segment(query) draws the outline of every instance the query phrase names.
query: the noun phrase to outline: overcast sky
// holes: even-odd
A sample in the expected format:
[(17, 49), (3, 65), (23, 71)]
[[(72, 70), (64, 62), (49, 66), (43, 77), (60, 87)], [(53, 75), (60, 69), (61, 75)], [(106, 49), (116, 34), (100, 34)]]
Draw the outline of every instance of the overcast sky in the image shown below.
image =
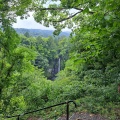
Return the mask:
[[(49, 28), (44, 26), (40, 24), (35, 21), (32, 15), (32, 13), (30, 13), (30, 17), (29, 17), (26, 19), (21, 20), (20, 17), (17, 17), (17, 23), (14, 23), (13, 26), (15, 28), (24, 28), (33, 29), (37, 29), (50, 30), (54, 30), (54, 28), (52, 26), (50, 27)], [(66, 28), (67, 29), (62, 30), (65, 31), (70, 31), (70, 30)]]

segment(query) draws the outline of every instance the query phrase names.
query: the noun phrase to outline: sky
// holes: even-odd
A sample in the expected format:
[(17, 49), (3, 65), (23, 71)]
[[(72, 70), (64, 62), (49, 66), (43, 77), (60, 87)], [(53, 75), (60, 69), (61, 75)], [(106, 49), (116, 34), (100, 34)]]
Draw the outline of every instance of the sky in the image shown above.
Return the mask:
[[(46, 27), (40, 24), (35, 21), (32, 15), (32, 13), (29, 13), (30, 15), (31, 16), (26, 19), (21, 20), (20, 17), (17, 17), (17, 23), (14, 23), (13, 26), (15, 28), (22, 28), (35, 29), (49, 30), (54, 30), (54, 28), (52, 26), (48, 27)], [(66, 28), (67, 29), (63, 29), (63, 31), (70, 31), (70, 29)]]

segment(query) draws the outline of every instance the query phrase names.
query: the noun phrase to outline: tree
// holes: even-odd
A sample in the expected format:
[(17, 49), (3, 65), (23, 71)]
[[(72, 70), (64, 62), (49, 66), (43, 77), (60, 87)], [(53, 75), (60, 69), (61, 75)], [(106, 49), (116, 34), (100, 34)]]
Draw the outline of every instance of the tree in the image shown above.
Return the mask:
[(28, 32), (27, 32), (23, 35), (29, 38), (30, 36)]
[[(49, 25), (53, 25), (56, 30), (56, 31), (53, 33), (58, 34), (62, 31), (60, 30), (66, 27), (71, 28), (72, 28), (74, 24), (78, 23), (77, 17), (78, 15), (79, 17), (79, 14), (83, 12), (88, 14), (92, 14), (95, 12), (92, 12), (92, 11), (97, 4), (99, 4), (99, 1), (94, 1), (90, 2), (88, 1), (84, 1), (76, 0), (78, 1), (66, 0), (59, 0), (61, 1), (54, 0), (54, 2), (49, 3), (48, 7), (44, 7), (46, 3), (46, 2), (50, 2), (48, 0), (46, 1), (43, 0), (39, 2), (39, 5), (36, 3), (33, 4), (33, 9), (35, 9), (35, 13), (34, 16), (36, 21), (43, 24), (44, 25), (48, 27)], [(72, 18), (75, 18), (77, 21), (72, 21)], [(73, 12), (71, 11), (72, 9), (73, 11)]]
[[(29, 4), (31, 1), (32, 0), (27, 1), (27, 2), (23, 0), (18, 1), (14, 1), (9, 0), (5, 1), (0, 1), (0, 25), (1, 23), (0, 30), (0, 111), (1, 109), (0, 114), (4, 114), (4, 116), (7, 112), (11, 112), (11, 111), (13, 107), (12, 107), (10, 107), (10, 104), (12, 104), (12, 106), (17, 103), (13, 101), (21, 102), (20, 101), (23, 101), (23, 97), (21, 96), (16, 97), (15, 91), (12, 89), (14, 88), (13, 86), (17, 83), (23, 72), (25, 72), (29, 68), (32, 66), (30, 62), (34, 57), (34, 53), (28, 49), (24, 47), (19, 46), (20, 42), (20, 38), (19, 37), (11, 26), (14, 21), (15, 23), (16, 17), (16, 16), (20, 16), (22, 17), (27, 16), (26, 12), (27, 12), (29, 5)], [(22, 102), (20, 104), (18, 103), (19, 106), (22, 103)], [(22, 99), (19, 101), (18, 99)], [(16, 108), (18, 107), (17, 105)]]

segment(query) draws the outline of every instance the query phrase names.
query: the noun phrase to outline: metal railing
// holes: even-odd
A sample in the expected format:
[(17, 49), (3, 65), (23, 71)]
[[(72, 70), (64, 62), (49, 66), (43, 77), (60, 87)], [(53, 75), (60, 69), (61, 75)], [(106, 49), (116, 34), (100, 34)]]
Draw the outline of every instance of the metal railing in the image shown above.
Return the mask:
[(57, 104), (47, 107), (46, 107), (39, 109), (27, 112), (25, 112), (25, 113), (12, 116), (7, 116), (7, 118), (15, 118), (16, 116), (16, 120), (20, 120), (20, 117), (25, 115), (28, 114), (37, 112), (43, 110), (51, 108), (58, 106), (60, 106), (66, 104), (66, 120), (69, 120), (69, 109), (70, 103), (73, 103), (75, 105), (75, 109), (77, 107), (76, 103), (74, 101), (70, 100), (71, 101), (64, 102)]

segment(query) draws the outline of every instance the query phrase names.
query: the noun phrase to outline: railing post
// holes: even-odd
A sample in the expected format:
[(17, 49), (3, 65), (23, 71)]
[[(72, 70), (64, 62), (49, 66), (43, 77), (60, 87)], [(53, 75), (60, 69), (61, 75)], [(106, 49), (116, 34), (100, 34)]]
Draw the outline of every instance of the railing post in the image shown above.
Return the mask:
[[(71, 101), (67, 101), (67, 102), (59, 103), (60, 104), (52, 105), (53, 106), (45, 107), (45, 108), (37, 109), (38, 110), (30, 111), (30, 112), (26, 112), (23, 114), (14, 115), (14, 116), (7, 116), (7, 118), (13, 118), (13, 117), (16, 118), (16, 120), (20, 120), (20, 117), (27, 114), (34, 113), (35, 112), (51, 108), (53, 107), (60, 106), (60, 105), (65, 105), (66, 104), (66, 120), (69, 120), (69, 103), (71, 103), (71, 102), (74, 103), (75, 107), (77, 107), (76, 103), (74, 101), (71, 100)], [(55, 116), (55, 117), (57, 117)], [(17, 118), (16, 117), (17, 117)], [(56, 119), (56, 118), (55, 119)]]
[(65, 103), (67, 104), (66, 108), (67, 106), (66, 111), (67, 113), (66, 120), (69, 120), (69, 102)]

